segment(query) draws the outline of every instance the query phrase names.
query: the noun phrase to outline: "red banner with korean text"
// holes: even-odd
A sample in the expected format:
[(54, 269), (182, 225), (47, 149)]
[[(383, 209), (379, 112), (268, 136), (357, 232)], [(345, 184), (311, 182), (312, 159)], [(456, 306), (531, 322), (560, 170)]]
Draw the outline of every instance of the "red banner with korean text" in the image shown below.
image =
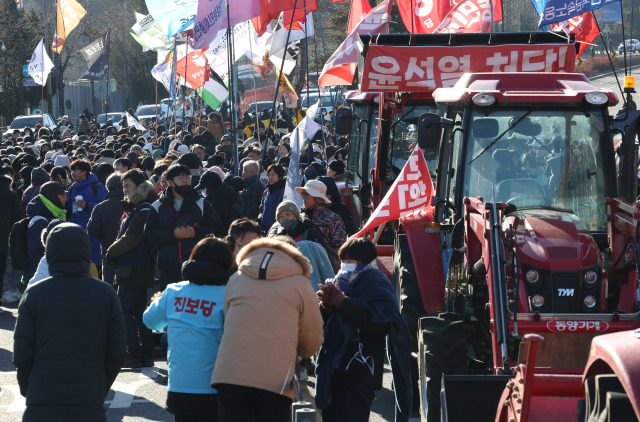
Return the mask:
[(464, 0), (456, 4), (442, 20), (434, 33), (473, 33), (492, 32), (492, 24), (491, 11), (492, 5), (490, 0)]
[(440, 87), (452, 87), (464, 73), (527, 72), (573, 72), (575, 64), (575, 46), (570, 44), (515, 45), (471, 46), (461, 46), (454, 49), (446, 46), (384, 46), (370, 45), (367, 54), (361, 78), (360, 90), (364, 92), (430, 91)]
[(188, 54), (188, 55), (176, 63), (176, 73), (185, 79), (188, 84), (194, 89), (202, 87), (208, 78), (209, 68), (207, 59), (204, 53), (200, 51), (196, 51)]
[(582, 54), (598, 36), (600, 32), (591, 11), (589, 11), (565, 21), (560, 22), (551, 25), (551, 31), (563, 31), (568, 34), (572, 32), (576, 34), (575, 40), (581, 42), (579, 51), (576, 58)]
[(417, 211), (432, 211), (431, 200), (433, 193), (433, 186), (425, 159), (421, 150), (417, 146), (400, 173), (380, 204), (372, 214), (362, 229), (352, 237), (359, 237), (386, 222), (398, 219)]

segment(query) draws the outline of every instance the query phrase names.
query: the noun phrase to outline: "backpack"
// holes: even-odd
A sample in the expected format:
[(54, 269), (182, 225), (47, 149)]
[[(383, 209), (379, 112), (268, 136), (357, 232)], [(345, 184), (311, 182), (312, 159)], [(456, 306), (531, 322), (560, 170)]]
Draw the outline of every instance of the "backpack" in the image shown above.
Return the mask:
[(27, 244), (28, 230), (32, 222), (42, 219), (46, 220), (46, 218), (42, 216), (36, 216), (32, 217), (27, 217), (15, 223), (11, 230), (9, 238), (9, 257), (13, 268), (19, 270), (26, 270), (29, 265), (30, 261)]

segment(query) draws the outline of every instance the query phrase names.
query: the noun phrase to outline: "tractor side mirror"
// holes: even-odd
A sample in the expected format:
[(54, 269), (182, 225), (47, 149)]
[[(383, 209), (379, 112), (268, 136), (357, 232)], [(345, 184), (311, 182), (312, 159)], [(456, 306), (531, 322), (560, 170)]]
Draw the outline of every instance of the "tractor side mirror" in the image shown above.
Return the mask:
[(438, 149), (439, 147), (442, 126), (440, 116), (434, 113), (426, 113), (419, 116), (418, 139), (418, 144), (421, 149), (428, 150)]
[(336, 125), (335, 130), (338, 135), (342, 136), (349, 135), (351, 131), (351, 126), (353, 117), (350, 108), (339, 108), (336, 113)]

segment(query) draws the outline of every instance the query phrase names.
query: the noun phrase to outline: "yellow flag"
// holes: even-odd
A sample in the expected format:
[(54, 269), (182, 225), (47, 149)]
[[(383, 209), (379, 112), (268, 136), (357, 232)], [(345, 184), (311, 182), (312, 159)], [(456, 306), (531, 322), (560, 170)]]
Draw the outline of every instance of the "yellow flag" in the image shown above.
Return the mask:
[(76, 0), (57, 0), (57, 30), (53, 41), (52, 50), (57, 53), (60, 53), (67, 37), (73, 29), (75, 29), (81, 20), (87, 12)]
[(283, 93), (288, 94), (294, 97), (295, 97), (295, 101), (297, 101), (298, 97), (290, 82), (288, 80), (286, 74), (280, 74), (279, 70), (276, 67), (276, 76), (278, 77), (279, 85), (280, 83), (279, 91)]

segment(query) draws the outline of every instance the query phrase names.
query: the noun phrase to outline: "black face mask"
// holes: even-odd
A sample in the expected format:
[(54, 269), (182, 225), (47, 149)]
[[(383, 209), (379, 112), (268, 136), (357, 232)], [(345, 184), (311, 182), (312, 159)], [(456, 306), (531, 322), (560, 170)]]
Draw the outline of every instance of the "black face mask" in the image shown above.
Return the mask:
[(174, 192), (179, 195), (183, 197), (187, 197), (191, 192), (193, 188), (192, 187), (191, 185), (183, 185), (179, 186), (175, 185), (173, 187)]
[(298, 223), (297, 220), (286, 220), (279, 224), (284, 228), (284, 229), (289, 230), (293, 229), (296, 225)]

